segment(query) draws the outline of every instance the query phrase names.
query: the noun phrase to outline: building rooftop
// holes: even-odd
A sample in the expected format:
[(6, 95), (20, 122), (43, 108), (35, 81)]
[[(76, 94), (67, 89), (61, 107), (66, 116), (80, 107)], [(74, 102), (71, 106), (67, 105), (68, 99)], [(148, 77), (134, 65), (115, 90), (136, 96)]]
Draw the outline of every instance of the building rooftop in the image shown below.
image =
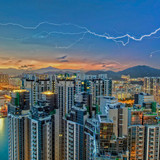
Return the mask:
[(147, 93), (142, 92), (140, 93), (139, 94), (139, 95), (150, 96), (151, 96), (151, 95)]
[(42, 92), (42, 94), (49, 95), (53, 95), (54, 93), (50, 91), (44, 91), (46, 92)]
[(112, 123), (112, 122), (108, 117), (107, 115), (98, 115), (98, 119), (100, 123)]
[(19, 89), (21, 90), (13, 90), (13, 93), (20, 93), (24, 92), (28, 92), (30, 91), (23, 89)]

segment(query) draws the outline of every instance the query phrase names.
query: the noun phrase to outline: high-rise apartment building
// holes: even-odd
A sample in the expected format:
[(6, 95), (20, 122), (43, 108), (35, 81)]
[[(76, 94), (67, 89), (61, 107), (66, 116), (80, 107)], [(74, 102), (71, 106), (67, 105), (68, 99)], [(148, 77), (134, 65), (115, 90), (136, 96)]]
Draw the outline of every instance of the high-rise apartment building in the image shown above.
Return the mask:
[(144, 80), (144, 92), (150, 94), (154, 96), (155, 100), (159, 103), (160, 103), (159, 98), (159, 93), (158, 95), (159, 91), (160, 79), (160, 77), (145, 77)]
[(154, 159), (158, 160), (159, 158), (160, 150), (159, 152), (160, 130), (159, 125), (131, 125), (133, 126), (129, 126), (128, 137), (128, 141), (129, 157), (131, 160), (142, 159), (147, 160), (152, 159)]
[(26, 160), (30, 159), (30, 124), (28, 119), (29, 105), (29, 92), (26, 90), (14, 90), (11, 94), (12, 100), (11, 98), (11, 102), (8, 105), (8, 128), (9, 150), (8, 155), (9, 153), (9, 160)]
[(109, 109), (109, 115), (108, 113), (109, 119), (111, 119), (113, 122), (113, 131), (114, 135), (118, 138), (120, 137), (127, 136), (128, 134), (128, 109), (127, 107), (119, 107), (121, 108)]
[(41, 98), (42, 99), (38, 100), (37, 104), (32, 107), (31, 112), (29, 117), (30, 121), (31, 131), (31, 159), (34, 160), (40, 159), (41, 160), (54, 160), (55, 158), (55, 143), (56, 121), (56, 117), (55, 117), (57, 106), (57, 95), (50, 91), (46, 91), (41, 93)]
[(41, 98), (42, 99), (38, 100), (36, 105), (32, 106), (32, 107), (29, 113), (30, 106), (29, 103), (29, 91), (27, 90), (14, 90), (10, 97), (12, 97), (11, 102), (8, 106), (8, 110), (9, 114), (8, 113), (9, 133), (9, 159), (12, 160), (31, 160), (29, 159), (36, 160), (54, 160), (55, 158), (55, 127), (55, 115), (57, 107), (57, 95), (49, 91), (45, 92), (42, 93)]
[(72, 107), (72, 109), (70, 113), (66, 115), (65, 124), (65, 160), (71, 160), (84, 159), (84, 146), (85, 148), (84, 139), (84, 125), (86, 120), (88, 116), (87, 114), (87, 110), (85, 106), (81, 104), (76, 104), (76, 105)]
[(90, 94), (93, 92), (93, 82), (90, 80), (81, 80), (79, 79), (75, 81), (75, 94), (78, 94), (82, 92), (86, 92)]
[(113, 122), (111, 120), (110, 121), (106, 115), (98, 115), (99, 127), (100, 132), (98, 133), (100, 133), (99, 138), (99, 152), (101, 155), (105, 155), (108, 154), (110, 146), (110, 142), (113, 135)]
[(137, 94), (135, 94), (135, 104), (139, 104), (139, 105), (143, 106), (143, 103), (152, 102), (154, 101), (154, 96), (150, 94), (146, 93), (142, 93), (144, 92)]
[(154, 95), (154, 94), (156, 90), (156, 85), (159, 84), (160, 84), (160, 77), (145, 77), (144, 80), (144, 92), (146, 93), (150, 93), (148, 94)]
[(58, 145), (56, 152), (56, 155), (57, 159), (61, 159), (62, 160), (64, 159), (65, 149), (64, 145), (65, 143), (65, 126), (64, 119), (67, 113), (68, 114), (71, 110), (71, 109), (74, 104), (74, 94), (75, 90), (74, 85), (74, 81), (72, 80), (61, 80), (57, 83), (58, 101), (58, 109), (56, 113), (57, 121), (58, 125), (57, 129), (58, 131), (56, 135), (58, 136), (56, 138)]
[(84, 159), (91, 160), (95, 159), (95, 157), (96, 157), (99, 146), (99, 140), (98, 142), (99, 132), (99, 127), (98, 129), (99, 123), (97, 118), (91, 118), (90, 120), (90, 118), (86, 120), (84, 131), (84, 136), (85, 142), (84, 140), (85, 144), (84, 149), (85, 154), (84, 152), (85, 155)]
[(75, 82), (75, 88), (76, 94), (78, 94), (82, 92), (89, 92), (87, 93), (92, 94), (92, 103), (95, 105), (100, 105), (100, 96), (111, 96), (112, 94), (112, 80), (107, 78), (107, 75), (105, 74), (100, 74), (98, 75), (82, 75), (84, 76), (77, 75), (77, 78)]
[(32, 107), (30, 119), (31, 127), (31, 159), (34, 160), (53, 160), (54, 158), (54, 122), (49, 112), (48, 114), (48, 110), (49, 109), (45, 108), (44, 104), (38, 103), (38, 104)]
[(126, 151), (127, 153), (127, 136), (119, 137), (117, 138), (114, 133), (113, 127), (114, 127), (113, 121), (109, 119), (108, 118), (106, 115), (97, 115), (96, 117), (87, 119), (85, 125), (84, 133), (85, 143), (85, 149), (84, 147), (85, 154), (85, 158), (83, 159), (92, 160), (105, 160), (109, 159), (111, 160), (127, 158), (128, 157)]
[(128, 142), (129, 158), (131, 160), (138, 160), (136, 159), (144, 160), (145, 157), (144, 156), (145, 139), (145, 126), (141, 125), (131, 125), (133, 126), (129, 126), (128, 135)]
[(27, 74), (23, 76), (22, 81), (22, 88), (28, 90), (30, 94), (30, 107), (36, 104), (39, 99), (40, 99), (41, 93), (41, 92), (48, 91), (54, 92), (55, 90), (55, 83), (54, 76), (50, 75), (43, 74), (41, 75), (31, 74)]
[(108, 114), (109, 110), (110, 109), (123, 108), (125, 105), (121, 103), (119, 103), (117, 98), (109, 96), (101, 96), (100, 101), (100, 110), (102, 114)]
[(159, 138), (160, 134), (159, 133), (158, 116), (159, 118), (157, 104), (158, 103), (154, 102), (153, 96), (149, 94), (140, 93), (140, 94), (135, 96), (135, 99), (136, 105), (133, 106), (133, 108), (128, 110), (129, 116), (129, 124), (128, 137), (129, 137), (128, 141), (129, 157), (131, 160), (142, 159), (146, 160), (153, 159), (159, 159), (159, 153), (160, 155), (159, 146)]
[(158, 125), (150, 125), (146, 126), (145, 142), (145, 159), (147, 160), (154, 159), (158, 159), (156, 160), (160, 159), (160, 150), (159, 152), (160, 148), (160, 126)]

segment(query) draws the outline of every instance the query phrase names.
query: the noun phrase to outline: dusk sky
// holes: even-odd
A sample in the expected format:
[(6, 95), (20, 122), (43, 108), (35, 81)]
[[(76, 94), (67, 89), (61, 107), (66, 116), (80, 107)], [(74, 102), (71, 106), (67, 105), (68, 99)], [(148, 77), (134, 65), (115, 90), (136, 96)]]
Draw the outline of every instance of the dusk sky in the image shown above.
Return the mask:
[(7, 0), (3, 1), (1, 0), (0, 11), (0, 68), (20, 68), (24, 69), (29, 68), (35, 69), (50, 66), (62, 69), (96, 70), (98, 69), (118, 71), (136, 65), (148, 65), (156, 68), (160, 68), (160, 31), (158, 30), (160, 26), (160, 0)]

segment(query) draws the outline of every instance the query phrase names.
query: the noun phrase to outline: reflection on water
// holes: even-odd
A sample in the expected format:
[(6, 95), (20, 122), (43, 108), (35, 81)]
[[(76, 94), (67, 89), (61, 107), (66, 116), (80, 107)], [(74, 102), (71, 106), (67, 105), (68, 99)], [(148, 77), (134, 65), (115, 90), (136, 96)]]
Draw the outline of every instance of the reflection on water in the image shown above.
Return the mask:
[(7, 126), (8, 128), (7, 123), (7, 118), (0, 118), (0, 160), (8, 160), (8, 132), (7, 129), (8, 131)]
[(4, 118), (0, 118), (0, 133), (3, 132), (4, 128), (4, 123), (5, 119)]

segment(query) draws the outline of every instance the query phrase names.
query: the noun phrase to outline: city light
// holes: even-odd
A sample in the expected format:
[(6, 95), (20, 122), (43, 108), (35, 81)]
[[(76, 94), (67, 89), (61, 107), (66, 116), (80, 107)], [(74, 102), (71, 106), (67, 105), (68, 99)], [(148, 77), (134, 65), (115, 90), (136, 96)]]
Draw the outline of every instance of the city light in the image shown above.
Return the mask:
[(46, 92), (42, 92), (42, 94), (51, 95), (55, 94), (54, 93), (50, 91), (44, 91)]
[(28, 92), (30, 91), (23, 89), (19, 89), (21, 90), (13, 90), (13, 93), (20, 93), (24, 92)]
[(0, 160), (152, 160), (160, 160), (160, 47), (159, 43), (160, 37), (160, 1), (147, 0), (133, 1), (104, 0), (100, 1), (83, 0), (67, 0), (43, 1), (25, 0), (21, 1), (17, 0), (11, 1), (0, 1)]

